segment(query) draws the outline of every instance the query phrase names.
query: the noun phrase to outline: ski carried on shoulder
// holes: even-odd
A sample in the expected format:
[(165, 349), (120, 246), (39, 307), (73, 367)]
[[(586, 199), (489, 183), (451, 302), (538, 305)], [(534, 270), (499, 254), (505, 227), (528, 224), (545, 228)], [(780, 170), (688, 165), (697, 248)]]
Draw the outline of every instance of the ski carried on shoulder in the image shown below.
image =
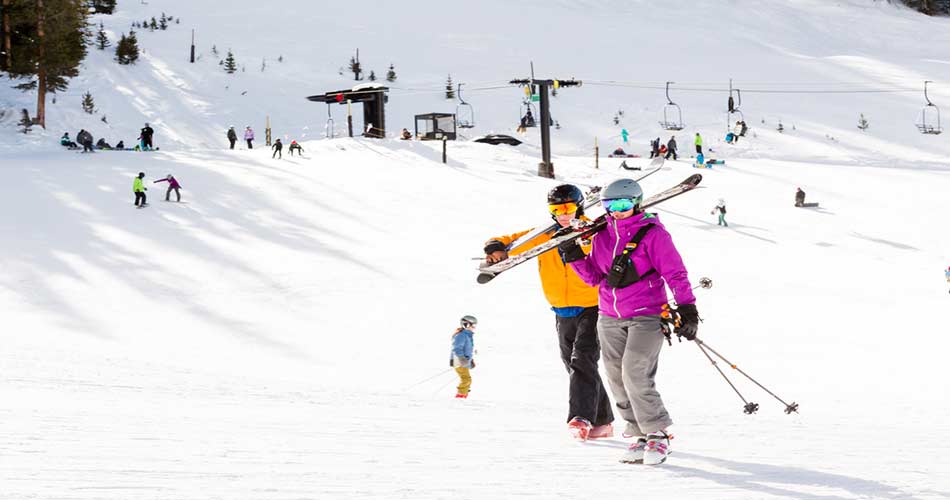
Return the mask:
[[(497, 263), (480, 267), (477, 281), (482, 284), (487, 283), (500, 274), (519, 265), (556, 248), (559, 244), (572, 239), (587, 239), (604, 228), (607, 224), (606, 213), (582, 226), (563, 228), (555, 232), (551, 239), (522, 253), (510, 257)], [(678, 184), (649, 197), (642, 202), (641, 209), (646, 209), (694, 189), (698, 186), (702, 179), (702, 174), (694, 174)]]
[[(508, 246), (507, 251), (512, 251), (518, 248), (527, 242), (532, 240), (542, 234), (551, 234), (557, 231), (561, 227), (555, 222), (546, 226), (542, 226), (530, 231), (513, 242)], [(584, 210), (592, 208), (600, 202), (600, 186), (595, 186), (586, 193), (583, 206)], [(649, 166), (651, 170), (645, 174), (635, 179), (638, 182), (661, 170), (664, 162), (664, 157), (658, 157), (651, 161)]]

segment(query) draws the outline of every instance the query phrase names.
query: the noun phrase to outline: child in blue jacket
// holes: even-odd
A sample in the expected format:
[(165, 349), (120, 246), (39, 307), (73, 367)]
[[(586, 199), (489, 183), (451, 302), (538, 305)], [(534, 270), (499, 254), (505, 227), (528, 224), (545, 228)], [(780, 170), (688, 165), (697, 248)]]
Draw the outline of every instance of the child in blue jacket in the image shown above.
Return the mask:
[(460, 322), (461, 326), (457, 328), (452, 337), (452, 354), (450, 365), (453, 366), (460, 379), (460, 383), (457, 388), (456, 398), (467, 398), (472, 382), (470, 370), (476, 366), (473, 359), (474, 349), (474, 342), (473, 340), (474, 330), (477, 324), (477, 319), (469, 314), (461, 318)]

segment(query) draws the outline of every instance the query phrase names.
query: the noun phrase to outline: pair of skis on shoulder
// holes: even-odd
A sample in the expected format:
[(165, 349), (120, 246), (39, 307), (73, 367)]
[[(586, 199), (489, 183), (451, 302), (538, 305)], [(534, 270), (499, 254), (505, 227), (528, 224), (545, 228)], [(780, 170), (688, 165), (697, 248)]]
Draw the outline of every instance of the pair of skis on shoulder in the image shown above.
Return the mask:
[[(563, 242), (573, 239), (586, 239), (606, 227), (607, 215), (603, 214), (594, 220), (582, 226), (576, 227), (556, 228), (551, 239), (524, 252), (511, 256), (503, 261), (488, 265), (479, 268), (478, 283), (486, 284), (500, 274), (538, 256), (554, 249)], [(683, 181), (661, 192), (646, 198), (641, 205), (641, 209), (646, 209), (665, 201), (695, 189), (700, 183), (702, 179), (701, 174), (694, 174)], [(513, 243), (509, 250), (516, 248), (515, 244), (523, 244), (520, 239)], [(545, 231), (534, 232), (534, 237), (545, 232)]]

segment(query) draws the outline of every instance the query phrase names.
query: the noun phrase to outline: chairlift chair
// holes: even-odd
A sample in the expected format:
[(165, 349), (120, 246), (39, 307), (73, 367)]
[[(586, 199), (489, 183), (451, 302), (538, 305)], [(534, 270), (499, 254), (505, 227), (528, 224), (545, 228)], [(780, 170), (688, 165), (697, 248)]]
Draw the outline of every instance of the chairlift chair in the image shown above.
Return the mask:
[(682, 117), (681, 108), (671, 100), (669, 93), (669, 86), (675, 82), (668, 82), (666, 84), (666, 95), (668, 102), (663, 108), (663, 120), (659, 123), (662, 128), (675, 131), (682, 130), (685, 126)]
[[(740, 89), (734, 89), (738, 98), (734, 102), (733, 109), (729, 110), (727, 108), (726, 120), (727, 118), (726, 129), (728, 131), (732, 131), (734, 127), (735, 122), (740, 121), (745, 122), (744, 115), (740, 109), (741, 105), (741, 93)], [(732, 97), (731, 93), (733, 89), (730, 89), (730, 100)], [(734, 115), (737, 115), (737, 119)]]
[(940, 120), (940, 112), (938, 107), (929, 100), (927, 85), (933, 81), (925, 81), (924, 92), (927, 103), (921, 111), (919, 121), (916, 125), (919, 131), (924, 134), (939, 135), (942, 131)]
[(473, 128), (475, 124), (474, 110), (471, 104), (467, 104), (462, 97), (461, 90), (462, 83), (457, 84), (457, 90), (456, 95), (459, 101), (456, 109), (457, 125), (458, 128)]
[[(520, 112), (519, 121), (524, 127), (528, 128), (537, 126), (538, 115), (537, 110), (530, 100), (524, 100), (520, 108)], [(526, 119), (529, 115), (530, 110), (530, 119)]]

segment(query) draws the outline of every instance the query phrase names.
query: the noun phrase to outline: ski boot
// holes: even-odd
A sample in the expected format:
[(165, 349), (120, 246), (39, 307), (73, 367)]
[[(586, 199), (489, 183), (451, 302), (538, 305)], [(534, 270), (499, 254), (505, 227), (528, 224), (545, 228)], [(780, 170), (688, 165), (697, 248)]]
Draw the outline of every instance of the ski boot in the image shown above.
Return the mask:
[(664, 431), (656, 431), (648, 434), (646, 438), (646, 448), (643, 454), (643, 463), (646, 465), (657, 465), (663, 463), (671, 451), (670, 448), (670, 436)]

